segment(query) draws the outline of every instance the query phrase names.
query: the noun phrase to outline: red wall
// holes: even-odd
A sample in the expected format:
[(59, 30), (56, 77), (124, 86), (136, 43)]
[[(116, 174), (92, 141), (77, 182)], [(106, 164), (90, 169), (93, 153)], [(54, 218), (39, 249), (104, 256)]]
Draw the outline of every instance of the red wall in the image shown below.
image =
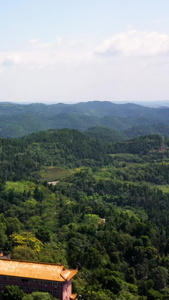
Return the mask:
[(31, 293), (34, 291), (38, 291), (47, 292), (54, 296), (55, 297), (61, 300), (70, 300), (72, 288), (72, 284), (71, 280), (67, 282), (60, 282), (48, 281), (25, 278), (16, 277), (4, 276), (0, 276), (0, 292), (8, 285), (17, 285), (27, 293)]
[(67, 282), (64, 282), (63, 289), (63, 295), (62, 300), (70, 300), (71, 295), (72, 291), (72, 284), (71, 280)]

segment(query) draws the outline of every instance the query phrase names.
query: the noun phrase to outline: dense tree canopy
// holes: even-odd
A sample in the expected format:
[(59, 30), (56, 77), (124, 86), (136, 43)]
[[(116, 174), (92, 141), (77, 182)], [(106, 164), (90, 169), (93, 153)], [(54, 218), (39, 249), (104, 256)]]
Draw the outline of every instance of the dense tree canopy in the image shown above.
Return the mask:
[[(168, 148), (169, 140), (165, 139), (165, 151), (160, 152), (162, 138), (158, 135), (146, 136), (122, 142), (106, 142), (89, 137), (77, 131), (64, 129), (59, 131), (49, 131), (31, 135), (20, 140), (0, 140), (1, 154), (0, 211), (0, 249), (13, 258), (18, 259), (60, 263), (71, 268), (78, 268), (79, 272), (73, 281), (73, 290), (82, 295), (85, 300), (135, 299), (139, 300), (148, 299), (168, 299), (169, 295), (168, 271), (169, 265), (169, 221), (169, 152)], [(39, 293), (24, 296), (24, 300), (39, 299)], [(9, 288), (5, 292), (6, 297), (10, 296), (10, 291), (20, 293), (17, 288)], [(49, 295), (43, 295), (44, 299), (51, 299)]]

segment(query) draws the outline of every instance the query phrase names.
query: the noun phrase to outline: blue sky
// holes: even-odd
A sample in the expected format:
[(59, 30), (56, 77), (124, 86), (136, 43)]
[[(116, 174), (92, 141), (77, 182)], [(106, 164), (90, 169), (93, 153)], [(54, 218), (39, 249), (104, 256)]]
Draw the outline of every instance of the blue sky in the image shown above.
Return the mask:
[(0, 0), (0, 101), (57, 103), (58, 102), (73, 103), (83, 101), (99, 100), (120, 101), (140, 101), (169, 100), (169, 86), (168, 82), (169, 68), (169, 0), (163, 0), (61, 0)]

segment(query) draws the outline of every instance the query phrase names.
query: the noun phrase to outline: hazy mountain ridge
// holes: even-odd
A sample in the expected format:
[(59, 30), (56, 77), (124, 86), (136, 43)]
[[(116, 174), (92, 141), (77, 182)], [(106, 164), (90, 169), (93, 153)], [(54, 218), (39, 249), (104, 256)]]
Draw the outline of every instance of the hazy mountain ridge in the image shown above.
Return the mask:
[[(24, 104), (2, 103), (0, 105), (0, 137), (11, 138), (21, 137), (28, 134), (42, 130), (66, 128), (76, 129), (81, 131), (85, 131), (91, 127), (95, 127), (99, 126), (103, 127), (107, 127), (122, 131), (129, 137), (140, 135), (140, 130), (135, 130), (135, 135), (132, 135), (133, 127), (141, 127), (144, 134), (153, 133), (159, 133), (168, 136), (168, 132), (165, 127), (169, 124), (169, 108), (166, 107), (156, 108), (145, 107), (140, 105), (131, 103), (123, 104), (117, 104), (106, 101), (91, 101), (93, 102), (88, 102), (73, 104), (65, 104), (61, 103), (48, 105), (40, 103)], [(151, 130), (147, 127), (147, 126), (151, 126)], [(155, 123), (156, 129), (153, 129)], [(163, 134), (163, 128), (165, 129)]]

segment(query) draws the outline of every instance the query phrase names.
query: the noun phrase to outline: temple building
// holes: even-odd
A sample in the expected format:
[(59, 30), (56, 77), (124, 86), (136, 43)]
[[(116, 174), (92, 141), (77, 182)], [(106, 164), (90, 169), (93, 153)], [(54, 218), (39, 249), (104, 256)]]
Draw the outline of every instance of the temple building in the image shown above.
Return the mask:
[(15, 285), (19, 286), (19, 288), (23, 289), (25, 293), (31, 293), (35, 291), (47, 292), (58, 299), (63, 300), (71, 300), (76, 299), (76, 294), (72, 295), (72, 283), (71, 281), (73, 277), (77, 272), (77, 270), (66, 269), (63, 265), (49, 264), (46, 263), (30, 262), (7, 260), (0, 259), (0, 299), (2, 299), (1, 292), (8, 285)]

